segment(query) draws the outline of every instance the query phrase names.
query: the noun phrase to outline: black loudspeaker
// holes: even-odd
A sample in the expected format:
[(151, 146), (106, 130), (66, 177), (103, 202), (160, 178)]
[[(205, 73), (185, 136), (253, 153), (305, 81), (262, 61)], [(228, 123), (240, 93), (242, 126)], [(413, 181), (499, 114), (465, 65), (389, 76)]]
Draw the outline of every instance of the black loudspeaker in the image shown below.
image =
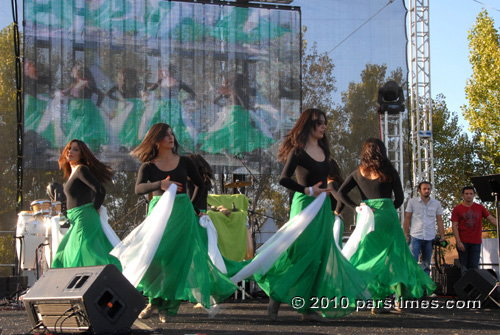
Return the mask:
[(436, 283), (437, 287), (434, 293), (438, 295), (451, 296), (455, 296), (456, 294), (454, 287), (455, 283), (460, 279), (461, 275), (461, 271), (459, 267), (451, 266), (446, 264), (438, 268), (433, 266), (431, 270), (432, 276), (433, 281)]
[[(497, 277), (487, 270), (469, 269), (457, 282), (454, 287), (459, 298), (463, 300), (477, 300), (481, 301), (481, 307), (491, 307), (496, 306), (488, 296), (495, 286), (497, 281)], [(497, 286), (490, 296), (493, 299), (497, 302), (500, 302), (500, 288)]]
[(33, 286), (24, 297), (24, 303), (32, 328), (44, 328), (50, 332), (59, 333), (65, 332), (69, 333), (90, 332), (96, 334), (117, 332), (129, 329), (145, 305), (145, 299), (137, 290), (121, 273), (115, 265), (51, 269), (46, 272)]

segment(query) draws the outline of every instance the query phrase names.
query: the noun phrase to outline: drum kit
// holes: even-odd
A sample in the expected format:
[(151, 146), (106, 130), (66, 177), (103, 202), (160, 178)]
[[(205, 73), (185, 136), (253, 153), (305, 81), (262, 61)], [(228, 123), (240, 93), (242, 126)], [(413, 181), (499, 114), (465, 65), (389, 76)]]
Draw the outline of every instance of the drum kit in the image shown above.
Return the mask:
[(237, 179), (233, 182), (227, 183), (223, 186), (226, 188), (232, 188), (237, 190), (239, 194), (244, 194), (244, 192), (242, 192), (242, 188), (246, 186), (250, 186), (251, 185), (251, 181), (241, 181)]
[(225, 188), (241, 188), (246, 186), (250, 186), (251, 185), (251, 181), (241, 181), (237, 180), (234, 182), (224, 184)]
[[(20, 262), (20, 270), (28, 274), (28, 281), (36, 280), (41, 274), (41, 272), (49, 268), (52, 261), (53, 243), (53, 234), (63, 234), (60, 227), (62, 203), (58, 201), (52, 202), (46, 199), (40, 199), (31, 202), (31, 211), (23, 211), (18, 214), (18, 218), (16, 232), (16, 247), (18, 258)], [(53, 231), (56, 226), (57, 232)]]

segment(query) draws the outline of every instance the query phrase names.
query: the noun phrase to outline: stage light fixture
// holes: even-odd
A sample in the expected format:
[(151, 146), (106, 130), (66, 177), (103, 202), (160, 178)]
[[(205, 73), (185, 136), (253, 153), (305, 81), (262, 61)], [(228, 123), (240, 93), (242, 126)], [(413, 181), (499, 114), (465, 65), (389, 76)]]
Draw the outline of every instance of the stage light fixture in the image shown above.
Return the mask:
[(379, 113), (387, 112), (390, 114), (396, 114), (404, 111), (405, 108), (404, 103), (404, 96), (403, 89), (395, 81), (391, 80), (385, 83), (384, 86), (379, 89), (378, 94), (378, 102), (380, 106)]

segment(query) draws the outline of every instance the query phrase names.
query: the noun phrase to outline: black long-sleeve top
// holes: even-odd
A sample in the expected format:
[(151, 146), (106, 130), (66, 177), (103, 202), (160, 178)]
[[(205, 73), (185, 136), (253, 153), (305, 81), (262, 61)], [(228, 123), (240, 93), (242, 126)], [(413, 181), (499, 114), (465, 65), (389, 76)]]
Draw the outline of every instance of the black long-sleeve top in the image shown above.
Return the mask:
[[(170, 176), (170, 181), (178, 182), (182, 184), (182, 191), (177, 190), (177, 193), (186, 193), (186, 184), (188, 176), (193, 183), (193, 184), (199, 187), (198, 193), (193, 203), (199, 203), (198, 198), (204, 194), (205, 188), (202, 177), (192, 161), (188, 157), (180, 156), (179, 163), (175, 169), (168, 171), (161, 170), (152, 162), (147, 162), (142, 164), (139, 170), (135, 188), (135, 193), (141, 195), (149, 193), (153, 193), (154, 196), (161, 196), (164, 192), (161, 188), (161, 181)], [(195, 207), (195, 211), (199, 213), (200, 208)]]
[[(32, 96), (36, 96), (38, 92), (39, 93), (41, 84), (42, 85), (50, 85), (50, 78), (47, 76), (39, 76), (36, 78), (32, 78), (28, 76), (26, 76), (24, 80), (24, 84), (23, 89), (25, 94), (28, 94)], [(45, 92), (48, 90), (42, 90)]]
[[(293, 191), (304, 193), (306, 187), (312, 186), (321, 181), (323, 183), (318, 187), (323, 188), (327, 188), (327, 178), (330, 171), (330, 167), (327, 156), (323, 162), (318, 162), (311, 157), (302, 149), (298, 155), (296, 150), (294, 149), (289, 154), (280, 178), (280, 184), (285, 187)], [(291, 178), (295, 172), (297, 181), (295, 181)]]
[[(194, 99), (196, 95), (195, 91), (189, 86), (183, 82), (179, 82), (178, 84), (172, 86), (167, 89), (166, 88), (163, 90), (168, 90), (169, 93), (165, 98), (173, 97), (177, 97), (180, 91), (183, 90), (189, 94), (192, 99)], [(148, 89), (149, 91), (153, 91), (157, 89), (158, 88), (162, 88), (161, 83), (163, 79), (159, 79), (157, 83), (152, 84)]]
[(138, 90), (136, 86), (132, 87), (128, 89), (121, 89), (116, 85), (106, 92), (106, 96), (113, 100), (129, 99), (138, 98), (139, 96)]
[(332, 211), (336, 210), (337, 205), (340, 201), (337, 200), (337, 193), (340, 186), (336, 181), (330, 181), (332, 182), (328, 182), (328, 185), (332, 191), (331, 190), (330, 199)]
[[(209, 179), (205, 184), (205, 188), (204, 189), (203, 194), (199, 194), (201, 190), (198, 190), (197, 195), (193, 201), (193, 206), (201, 210), (207, 210), (208, 206), (207, 197), (208, 199), (208, 193), (211, 188), (211, 183)], [(190, 198), (191, 198), (193, 193), (194, 193), (195, 185), (190, 181), (192, 180), (188, 180), (187, 183), (187, 192)]]
[[(350, 207), (353, 208), (360, 205), (354, 202), (348, 195), (351, 190), (356, 187), (359, 189), (362, 200), (370, 199), (391, 198), (394, 191), (395, 200), (393, 201), (395, 208), (399, 208), (404, 202), (404, 195), (399, 175), (394, 171), (391, 182), (381, 182), (380, 179), (376, 179), (372, 180), (364, 177), (361, 173), (359, 168), (348, 176), (338, 191), (337, 197), (341, 202)], [(342, 208), (340, 201), (337, 205), (336, 211), (339, 212)]]
[[(65, 90), (61, 91), (64, 96), (69, 94), (71, 98), (80, 99), (91, 99), (93, 94), (96, 94), (98, 98), (97, 99), (96, 106), (100, 106), (104, 98), (104, 96), (100, 90), (97, 87), (94, 81), (90, 80), (86, 80), (88, 84), (77, 87), (77, 81), (72, 86)], [(78, 79), (83, 81), (86, 79)]]
[[(72, 98), (87, 99), (91, 99), (93, 94), (98, 94), (99, 96), (101, 92), (99, 91), (95, 85), (95, 83), (91, 81), (87, 81), (87, 85), (83, 85), (78, 88), (76, 88), (76, 83), (75, 83), (70, 87), (67, 89), (61, 92), (65, 95), (69, 94)], [(81, 79), (79, 80), (83, 80), (85, 79)]]
[(103, 202), (106, 194), (106, 190), (102, 184), (100, 183), (87, 166), (81, 164), (72, 174), (64, 186), (64, 191), (66, 198), (67, 209), (75, 208), (93, 202), (95, 209), (99, 209)]

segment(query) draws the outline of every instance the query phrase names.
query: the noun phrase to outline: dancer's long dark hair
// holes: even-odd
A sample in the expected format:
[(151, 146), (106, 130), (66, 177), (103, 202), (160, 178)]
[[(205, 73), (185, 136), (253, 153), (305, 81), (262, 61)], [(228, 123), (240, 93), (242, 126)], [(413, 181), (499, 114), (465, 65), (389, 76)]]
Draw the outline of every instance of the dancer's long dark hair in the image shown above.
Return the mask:
[[(314, 108), (310, 108), (301, 113), (296, 123), (279, 147), (278, 156), (278, 161), (282, 163), (286, 161), (290, 152), (295, 149), (299, 155), (304, 148), (308, 138), (310, 130), (318, 125), (323, 115), (325, 122), (327, 122), (326, 114), (321, 110)], [(318, 142), (319, 145), (323, 150), (328, 160), (330, 155), (328, 142), (326, 134)]]
[(370, 174), (373, 172), (379, 175), (380, 181), (385, 182), (391, 182), (393, 178), (397, 173), (395, 169), (390, 161), (387, 156), (387, 151), (384, 143), (380, 139), (374, 138), (368, 138), (364, 143), (362, 148), (360, 168), (364, 174)]
[(71, 143), (77, 143), (80, 151), (80, 159), (79, 163), (87, 166), (90, 170), (93, 175), (102, 183), (104, 183), (112, 180), (113, 174), (110, 167), (98, 160), (92, 152), (84, 142), (80, 140), (73, 139), (66, 145), (58, 161), (60, 170), (62, 170), (64, 174), (64, 178), (69, 178), (71, 174), (71, 166), (67, 159), (67, 154), (71, 147)]
[(205, 187), (209, 190), (212, 188), (212, 182), (214, 179), (214, 173), (212, 168), (210, 165), (201, 155), (197, 154), (189, 154), (188, 156), (193, 162), (194, 163), (203, 179)]
[[(158, 155), (158, 143), (162, 141), (166, 137), (167, 131), (171, 129), (170, 125), (163, 123), (156, 123), (150, 128), (142, 142), (131, 152), (131, 156), (138, 158), (142, 163), (149, 162), (153, 161)], [(179, 144), (174, 134), (174, 147), (171, 151), (175, 154), (179, 153), (178, 152)]]
[(137, 72), (135, 69), (129, 68), (123, 68), (118, 71), (117, 75), (119, 74), (123, 75), (124, 80), (123, 84), (117, 81), (117, 86), (120, 92), (130, 94), (134, 97), (138, 97), (138, 87)]
[(344, 180), (339, 166), (335, 159), (331, 158), (329, 160), (330, 168), (330, 172), (328, 176), (328, 179), (333, 181), (337, 183), (339, 186), (343, 184)]

